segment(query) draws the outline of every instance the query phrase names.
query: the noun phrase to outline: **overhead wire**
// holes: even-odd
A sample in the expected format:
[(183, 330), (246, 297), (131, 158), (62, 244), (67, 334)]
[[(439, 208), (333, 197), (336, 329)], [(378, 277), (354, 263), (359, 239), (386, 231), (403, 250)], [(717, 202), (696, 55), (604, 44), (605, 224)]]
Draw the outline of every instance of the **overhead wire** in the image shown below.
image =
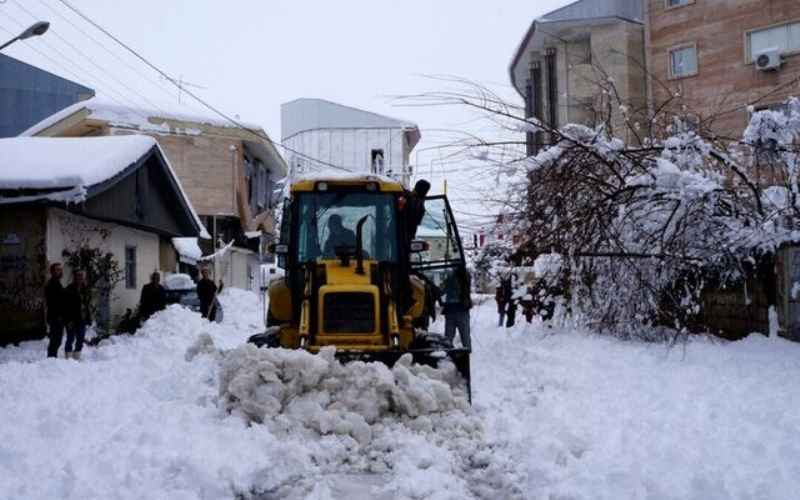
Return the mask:
[[(71, 68), (53, 57), (46, 52), (40, 49), (33, 44), (30, 44), (23, 40), (23, 46), (33, 51), (62, 71), (78, 81), (83, 81), (84, 77), (76, 72)], [(108, 93), (108, 98), (117, 104), (124, 107), (131, 107), (127, 105), (118, 99), (119, 95), (118, 93), (116, 97), (110, 93)], [(11, 16), (6, 16), (9, 18), (24, 29), (23, 25), (17, 21)], [(4, 27), (2, 29), (13, 36), (13, 32)], [(133, 110), (139, 116), (146, 119), (144, 116)], [(125, 96), (121, 98), (125, 101)]]
[(279, 147), (300, 157), (324, 166), (343, 171), (354, 172), (348, 168), (318, 159), (289, 147), (268, 137), (268, 136), (246, 126), (238, 120), (223, 112), (172, 78), (168, 74), (131, 47), (122, 41), (67, 0), (58, 0), (63, 5), (107, 36), (153, 70), (204, 107), (226, 120), (238, 128), (266, 141), (274, 146)]
[[(107, 76), (118, 85), (136, 96), (153, 109), (166, 115), (168, 113), (159, 106), (143, 95), (123, 82), (97, 63), (83, 51), (78, 48), (64, 37), (57, 31), (51, 27), (49, 31), (56, 37), (95, 67), (103, 74)], [(12, 0), (18, 7), (34, 20), (39, 18), (17, 0)], [(57, 49), (53, 49), (65, 58), (67, 57)], [(114, 88), (118, 95), (123, 95), (119, 90)], [(136, 103), (133, 99), (125, 97), (132, 103)], [(97, 78), (93, 74), (86, 72), (92, 77)], [(108, 81), (104, 82), (107, 86)], [(68, 59), (69, 62), (75, 63)]]
[(152, 78), (144, 72), (140, 71), (128, 61), (106, 46), (77, 24), (59, 10), (52, 6), (44, 0), (36, 0), (42, 5), (87, 38), (138, 76), (150, 83), (155, 87), (161, 90), (172, 99), (176, 98), (176, 95), (172, 94), (168, 87), (158, 80)]

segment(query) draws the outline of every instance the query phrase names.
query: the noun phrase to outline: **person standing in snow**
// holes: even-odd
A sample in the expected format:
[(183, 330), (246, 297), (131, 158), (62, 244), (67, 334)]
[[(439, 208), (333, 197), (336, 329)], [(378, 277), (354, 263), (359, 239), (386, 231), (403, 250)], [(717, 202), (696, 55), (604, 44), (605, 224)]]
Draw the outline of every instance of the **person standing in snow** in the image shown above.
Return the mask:
[(470, 294), (471, 285), (469, 274), (464, 272), (462, 277), (457, 272), (453, 272), (448, 279), (444, 286), (445, 290), (445, 300), (442, 306), (442, 313), (445, 318), (445, 336), (452, 344), (457, 329), (461, 340), (462, 347), (471, 349), (470, 326), (470, 316), (469, 312), (472, 306)]
[(87, 327), (91, 324), (90, 298), (90, 292), (86, 282), (86, 276), (84, 270), (76, 270), (73, 275), (73, 282), (67, 286), (64, 292), (64, 315), (66, 322), (66, 330), (67, 336), (65, 346), (65, 356), (79, 361)]
[(495, 297), (499, 319), (498, 326), (501, 327), (503, 326), (506, 312), (506, 308), (507, 302), (504, 292), (503, 286), (496, 286)]
[(48, 326), (48, 334), (49, 340), (47, 352), (48, 357), (56, 358), (62, 342), (64, 330), (64, 288), (61, 282), (63, 274), (63, 266), (59, 263), (52, 263), (49, 269), (51, 276), (46, 285), (45, 289), (46, 319)]
[(503, 293), (506, 303), (506, 328), (514, 326), (517, 306), (514, 296), (514, 287), (515, 275), (511, 274), (502, 282)]
[(160, 284), (160, 274), (157, 272), (152, 272), (150, 283), (143, 286), (140, 299), (139, 312), (142, 322), (146, 321), (150, 317), (155, 313), (166, 308), (166, 291)]
[[(214, 302), (218, 291), (218, 287), (214, 283), (209, 277), (209, 270), (205, 267), (201, 269), (201, 278), (197, 285), (197, 292), (200, 303), (200, 311), (202, 317), (214, 322), (216, 308), (211, 308)], [(221, 280), (219, 289), (220, 291), (223, 285)]]

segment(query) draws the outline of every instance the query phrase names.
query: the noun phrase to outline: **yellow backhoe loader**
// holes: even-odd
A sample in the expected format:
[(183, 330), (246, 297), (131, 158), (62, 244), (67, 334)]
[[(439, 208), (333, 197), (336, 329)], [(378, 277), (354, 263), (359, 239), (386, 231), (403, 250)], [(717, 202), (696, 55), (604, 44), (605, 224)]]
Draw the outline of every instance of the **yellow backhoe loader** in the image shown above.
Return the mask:
[[(435, 317), (435, 302), (444, 303), (459, 294), (443, 293), (444, 289), (462, 286), (461, 295), (469, 294), (467, 273), (460, 239), (446, 196), (433, 196), (425, 199), (425, 213), (418, 230), (409, 232), (410, 219), (414, 218), (409, 192), (399, 183), (380, 177), (366, 175), (349, 178), (326, 178), (298, 181), (290, 187), (290, 196), (284, 203), (279, 241), (271, 246), (285, 275), (269, 283), (265, 332), (248, 339), (259, 347), (301, 349), (317, 353), (322, 346), (336, 346), (337, 358), (381, 361), (391, 365), (405, 353), (412, 353), (415, 362), (434, 366), (444, 358), (450, 358), (463, 377), (470, 397), (469, 347), (456, 347), (443, 336), (427, 331), (428, 320)], [(411, 240), (409, 233), (419, 233), (419, 239)]]

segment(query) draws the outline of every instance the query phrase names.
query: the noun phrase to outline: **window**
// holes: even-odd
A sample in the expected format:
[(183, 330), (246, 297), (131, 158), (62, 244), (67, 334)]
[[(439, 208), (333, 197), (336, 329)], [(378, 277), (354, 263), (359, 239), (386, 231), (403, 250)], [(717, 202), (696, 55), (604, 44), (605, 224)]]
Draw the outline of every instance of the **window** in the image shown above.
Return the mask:
[(372, 149), (371, 152), (371, 173), (382, 174), (384, 173), (384, 153), (383, 149)]
[(665, 0), (665, 6), (667, 9), (687, 5), (694, 3), (694, 0)]
[[(335, 258), (335, 248), (342, 246), (355, 246), (355, 241), (358, 221), (365, 219), (362, 229), (362, 242), (365, 255), (382, 262), (397, 262), (396, 247), (397, 241), (395, 203), (394, 197), (390, 194), (378, 193), (372, 194), (357, 192), (300, 193), (298, 211), (299, 219), (297, 261), (301, 263), (315, 261), (318, 257)], [(330, 221), (335, 217), (336, 221)]]
[(693, 45), (671, 49), (669, 53), (669, 62), (670, 66), (669, 71), (671, 78), (681, 78), (696, 75), (698, 71), (697, 54), (696, 47)]
[(782, 53), (788, 53), (800, 51), (800, 21), (751, 31), (746, 34), (747, 41), (746, 45), (747, 53), (746, 55), (748, 63), (753, 62), (760, 53), (770, 49), (776, 49)]
[(136, 276), (137, 268), (136, 262), (137, 258), (137, 250), (135, 246), (126, 246), (125, 251), (125, 281), (127, 289), (137, 289), (137, 283)]

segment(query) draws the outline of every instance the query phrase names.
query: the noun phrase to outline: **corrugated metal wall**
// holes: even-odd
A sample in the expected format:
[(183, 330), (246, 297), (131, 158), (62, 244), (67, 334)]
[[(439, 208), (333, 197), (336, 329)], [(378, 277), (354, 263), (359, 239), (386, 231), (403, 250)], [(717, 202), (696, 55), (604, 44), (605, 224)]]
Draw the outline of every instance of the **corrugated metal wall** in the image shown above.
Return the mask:
[(7, 56), (0, 54), (0, 137), (13, 137), (45, 118), (78, 101), (95, 95), (93, 90)]

